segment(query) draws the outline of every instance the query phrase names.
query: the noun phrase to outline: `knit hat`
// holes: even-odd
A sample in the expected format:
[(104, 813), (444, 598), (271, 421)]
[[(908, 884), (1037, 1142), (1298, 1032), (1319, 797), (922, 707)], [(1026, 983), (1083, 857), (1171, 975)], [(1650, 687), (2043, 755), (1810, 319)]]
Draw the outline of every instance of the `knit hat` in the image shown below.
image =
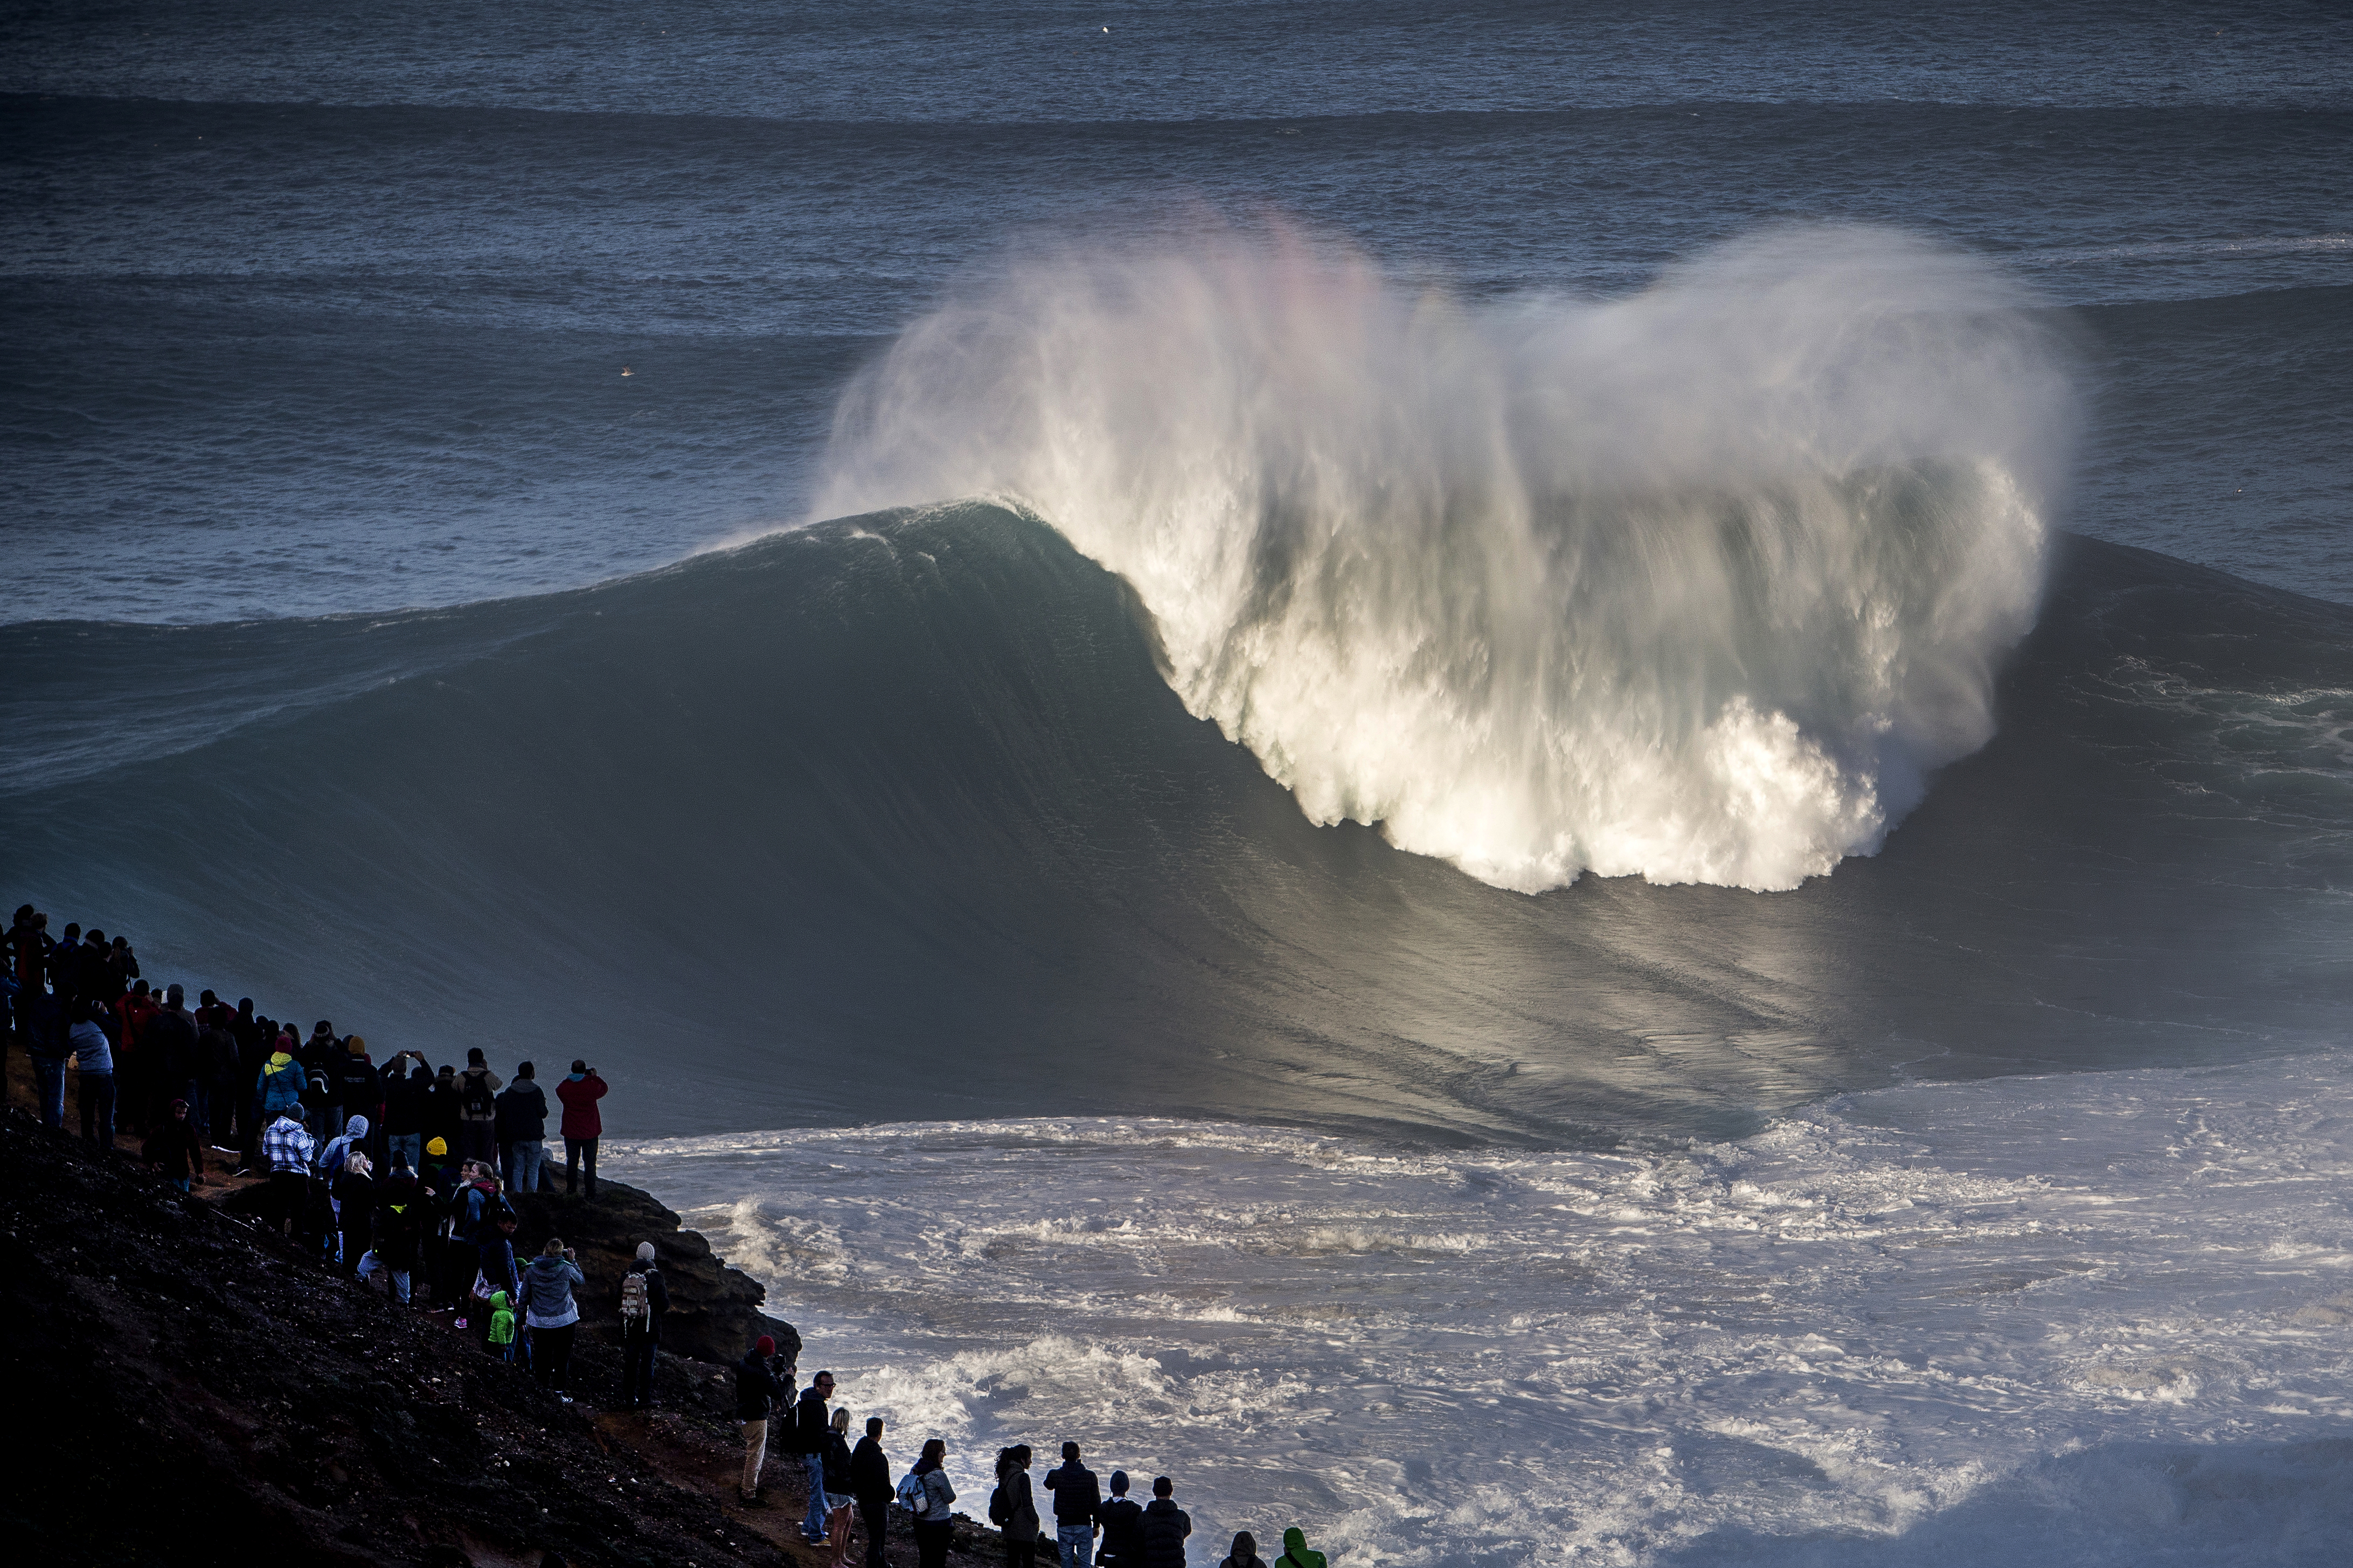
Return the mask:
[(649, 1262), (654, 1261), (655, 1249), (651, 1242), (641, 1242), (636, 1249), (635, 1256), (638, 1261)]
[(426, 1152), (438, 1157), (446, 1156), (448, 1152), (448, 1146), (446, 1141), (439, 1137), (435, 1137), (426, 1144)]
[(356, 1056), (366, 1054), (367, 1047), (364, 1037), (356, 1034), (348, 1037), (346, 1044), (347, 1053)]
[(763, 1335), (756, 1340), (754, 1347), (755, 1353), (765, 1357), (773, 1354), (776, 1349), (776, 1342), (772, 1336)]

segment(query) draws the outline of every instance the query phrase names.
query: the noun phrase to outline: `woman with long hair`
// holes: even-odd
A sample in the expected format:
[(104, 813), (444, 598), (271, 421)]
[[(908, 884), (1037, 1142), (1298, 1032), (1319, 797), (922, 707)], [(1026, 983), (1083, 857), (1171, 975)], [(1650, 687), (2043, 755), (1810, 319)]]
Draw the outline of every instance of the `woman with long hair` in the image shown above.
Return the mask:
[(824, 1487), (829, 1502), (828, 1531), (833, 1549), (833, 1568), (846, 1568), (855, 1500), (851, 1493), (851, 1454), (847, 1436), (852, 1415), (846, 1404), (834, 1409), (822, 1463)]
[(954, 1531), (951, 1509), (956, 1496), (944, 1471), (945, 1441), (936, 1437), (927, 1440), (911, 1474), (919, 1481), (921, 1508), (913, 1526), (919, 1554), (919, 1568), (944, 1568)]

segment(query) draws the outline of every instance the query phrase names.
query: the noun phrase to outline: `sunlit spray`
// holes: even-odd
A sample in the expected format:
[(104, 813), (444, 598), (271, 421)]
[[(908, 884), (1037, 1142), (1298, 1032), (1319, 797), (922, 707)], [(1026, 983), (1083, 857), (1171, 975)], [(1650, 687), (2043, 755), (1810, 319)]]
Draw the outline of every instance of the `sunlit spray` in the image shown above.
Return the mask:
[(1170, 683), (1190, 710), (1251, 750), (1314, 821), (1377, 823), (1390, 841), (1502, 887), (1534, 892), (1591, 872), (1779, 889), (1873, 849), (1924, 792), (1927, 773), (1991, 737), (1996, 664), (2031, 626), (2074, 407), (2063, 345), (1993, 267), (1893, 231), (1844, 226), (1781, 230), (1715, 251), (1628, 298), (1599, 301), (1548, 296), (1482, 303), (1398, 286), (1361, 255), (1290, 237), (1222, 236), (1176, 252), (1064, 255), (1026, 264), (917, 321), (851, 385), (839, 410), (817, 515), (983, 496), (1033, 512), (1133, 586), (1154, 621)]

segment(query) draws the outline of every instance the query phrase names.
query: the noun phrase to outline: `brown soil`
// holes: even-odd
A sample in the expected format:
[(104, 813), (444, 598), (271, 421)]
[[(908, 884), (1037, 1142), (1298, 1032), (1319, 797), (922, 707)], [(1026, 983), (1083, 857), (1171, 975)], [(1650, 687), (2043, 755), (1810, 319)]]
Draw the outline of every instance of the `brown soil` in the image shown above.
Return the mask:
[[(305, 1564), (654, 1565), (828, 1564), (797, 1537), (806, 1496), (794, 1464), (771, 1457), (763, 1504), (744, 1509), (733, 1498), (741, 1455), (726, 1367), (664, 1351), (651, 1413), (602, 1408), (617, 1382), (617, 1356), (587, 1319), (572, 1366), (573, 1405), (478, 1350), (446, 1312), (407, 1308), (339, 1275), (234, 1212), (239, 1184), (216, 1168), (190, 1197), (142, 1169), (126, 1141), (111, 1153), (37, 1125), (26, 1063), (12, 1050), (0, 1151), (0, 1344), (15, 1431), (0, 1495), (0, 1525), (17, 1562), (189, 1568)], [(525, 1229), (556, 1227), (581, 1250), (595, 1300), (606, 1256), (653, 1238), (673, 1292), (689, 1286), (682, 1337), (707, 1350), (756, 1321), (757, 1287), (709, 1256), (707, 1245), (642, 1193), (604, 1183), (596, 1204), (533, 1199)], [(960, 1516), (952, 1565), (996, 1560), (998, 1536)], [(892, 1529), (889, 1562), (906, 1568), (915, 1556), (903, 1513)]]

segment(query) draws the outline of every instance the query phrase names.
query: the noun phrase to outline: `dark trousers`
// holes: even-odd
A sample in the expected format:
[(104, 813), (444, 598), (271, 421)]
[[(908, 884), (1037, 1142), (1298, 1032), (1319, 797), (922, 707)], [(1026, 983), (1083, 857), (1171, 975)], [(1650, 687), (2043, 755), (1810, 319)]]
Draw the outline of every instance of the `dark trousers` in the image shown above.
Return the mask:
[(575, 1192), (579, 1167), (585, 1158), (587, 1198), (595, 1198), (596, 1186), (596, 1168), (597, 1138), (576, 1139), (566, 1136), (565, 1140), (566, 1158), (566, 1194)]
[(577, 1324), (568, 1324), (559, 1328), (541, 1328), (530, 1330), (533, 1370), (545, 1385), (560, 1392), (566, 1387), (569, 1358)]
[(622, 1334), (622, 1375), (621, 1396), (624, 1407), (639, 1406), (650, 1402), (657, 1346), (655, 1336), (649, 1329), (625, 1328)]
[(85, 1072), (79, 1074), (78, 1095), (83, 1136), (102, 1150), (111, 1149), (113, 1145), (116, 1090), (113, 1072)]
[(892, 1497), (888, 1493), (861, 1495), (858, 1500), (858, 1507), (867, 1538), (865, 1561), (866, 1568), (887, 1568), (884, 1549)]
[(930, 1523), (916, 1521), (913, 1527), (918, 1550), (920, 1568), (944, 1568), (954, 1531), (954, 1525), (950, 1522)]
[(1027, 1540), (1015, 1540), (1008, 1536), (1005, 1541), (1008, 1568), (1035, 1568), (1037, 1554), (1037, 1541), (1033, 1538)]
[(304, 1219), (309, 1199), (309, 1178), (301, 1172), (273, 1171), (269, 1179), (270, 1204), (268, 1212), (272, 1229), (282, 1229), (290, 1224), (299, 1229)]

